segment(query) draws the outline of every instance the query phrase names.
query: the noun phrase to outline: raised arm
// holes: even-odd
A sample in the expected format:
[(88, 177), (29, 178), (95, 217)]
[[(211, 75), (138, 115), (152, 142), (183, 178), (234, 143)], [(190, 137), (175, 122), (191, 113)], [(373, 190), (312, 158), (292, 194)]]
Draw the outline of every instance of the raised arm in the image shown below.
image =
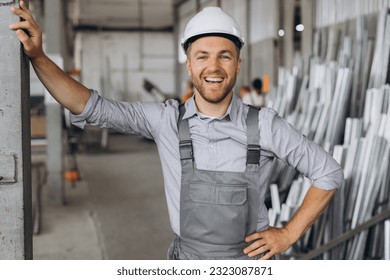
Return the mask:
[[(20, 8), (12, 7), (11, 12), (26, 20), (10, 24), (9, 28), (16, 31), (17, 36), (24, 46), (24, 51), (30, 60), (37, 75), (50, 94), (62, 105), (74, 114), (80, 114), (83, 110), (88, 101), (90, 94), (90, 90), (75, 80), (58, 67), (54, 62), (47, 57), (42, 48), (42, 33), (40, 29), (26, 5), (24, 1), (20, 1)], [(28, 33), (25, 32), (26, 29)]]

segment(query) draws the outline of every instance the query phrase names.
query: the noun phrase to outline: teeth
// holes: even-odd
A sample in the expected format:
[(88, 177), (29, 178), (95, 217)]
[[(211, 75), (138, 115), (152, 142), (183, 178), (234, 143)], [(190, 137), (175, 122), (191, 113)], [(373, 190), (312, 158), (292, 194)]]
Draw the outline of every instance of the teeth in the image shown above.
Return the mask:
[(205, 80), (208, 82), (221, 82), (224, 80), (221, 78), (206, 78)]

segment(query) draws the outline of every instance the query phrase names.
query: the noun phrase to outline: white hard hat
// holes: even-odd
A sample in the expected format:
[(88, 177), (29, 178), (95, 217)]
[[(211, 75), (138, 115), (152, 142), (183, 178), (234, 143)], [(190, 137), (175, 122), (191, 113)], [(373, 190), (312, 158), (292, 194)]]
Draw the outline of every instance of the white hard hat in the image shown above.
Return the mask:
[(244, 39), (241, 34), (240, 28), (234, 19), (228, 14), (218, 7), (206, 7), (200, 12), (193, 16), (187, 24), (185, 29), (183, 38), (181, 39), (181, 43), (185, 52), (189, 45), (189, 44), (199, 38), (204, 36), (208, 36), (212, 35), (225, 37), (233, 41), (240, 50), (244, 43)]

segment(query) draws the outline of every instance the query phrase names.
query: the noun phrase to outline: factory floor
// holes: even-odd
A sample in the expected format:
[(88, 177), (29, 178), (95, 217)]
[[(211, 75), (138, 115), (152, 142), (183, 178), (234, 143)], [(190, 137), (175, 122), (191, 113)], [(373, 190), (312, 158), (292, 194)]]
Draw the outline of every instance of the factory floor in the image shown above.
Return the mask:
[(173, 237), (169, 222), (164, 190), (161, 167), (155, 143), (138, 137), (116, 134), (109, 134), (107, 148), (101, 149), (98, 143), (91, 142), (82, 144), (81, 151), (77, 153), (77, 161), (81, 179), (73, 185), (69, 181), (65, 183), (64, 197), (65, 205), (54, 205), (48, 198), (48, 186), (43, 186), (41, 197), (42, 203), (41, 220), (38, 234), (34, 234), (33, 241), (33, 259), (49, 260), (97, 260), (101, 259), (122, 260), (151, 260), (166, 259), (166, 251)]

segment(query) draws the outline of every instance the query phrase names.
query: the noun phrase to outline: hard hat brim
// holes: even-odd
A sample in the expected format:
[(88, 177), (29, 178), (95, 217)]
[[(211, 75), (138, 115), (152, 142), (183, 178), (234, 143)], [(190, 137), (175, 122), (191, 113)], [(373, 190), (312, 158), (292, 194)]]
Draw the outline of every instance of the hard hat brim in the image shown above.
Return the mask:
[(220, 33), (216, 32), (217, 33), (211, 33), (199, 34), (195, 36), (193, 36), (189, 38), (184, 42), (183, 41), (182, 46), (185, 52), (186, 52), (190, 44), (200, 38), (210, 36), (216, 36), (223, 37), (227, 39), (228, 39), (234, 43), (236, 47), (240, 50), (244, 44), (239, 38), (233, 35), (228, 34), (224, 33)]

